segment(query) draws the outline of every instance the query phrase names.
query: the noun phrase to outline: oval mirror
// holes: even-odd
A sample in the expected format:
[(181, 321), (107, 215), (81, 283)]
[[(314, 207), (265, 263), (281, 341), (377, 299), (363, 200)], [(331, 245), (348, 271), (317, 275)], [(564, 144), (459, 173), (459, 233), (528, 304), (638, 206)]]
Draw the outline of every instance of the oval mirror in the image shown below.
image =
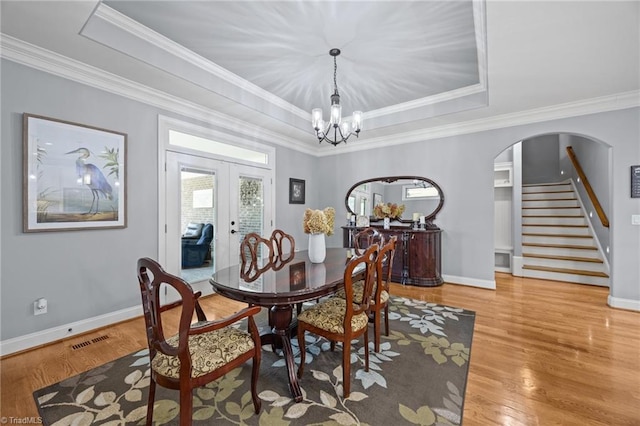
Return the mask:
[(348, 214), (352, 215), (369, 217), (370, 222), (382, 221), (382, 218), (375, 217), (374, 212), (375, 206), (382, 203), (394, 203), (398, 205), (404, 205), (404, 211), (398, 221), (404, 223), (412, 223), (414, 215), (424, 216), (427, 223), (433, 222), (444, 204), (444, 195), (440, 187), (430, 179), (418, 176), (392, 176), (390, 177), (380, 177), (364, 180), (356, 183), (348, 190), (345, 199), (345, 204)]

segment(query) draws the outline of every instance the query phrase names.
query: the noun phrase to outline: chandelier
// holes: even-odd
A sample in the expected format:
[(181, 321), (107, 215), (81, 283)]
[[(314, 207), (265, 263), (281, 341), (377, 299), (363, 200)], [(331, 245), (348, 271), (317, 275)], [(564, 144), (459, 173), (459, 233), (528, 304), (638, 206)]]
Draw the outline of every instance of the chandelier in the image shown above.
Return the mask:
[[(316, 108), (312, 110), (312, 124), (320, 144), (325, 141), (335, 146), (343, 142), (346, 143), (349, 137), (354, 134), (358, 137), (361, 129), (362, 121), (362, 111), (356, 111), (353, 112), (351, 121), (343, 121), (341, 115), (340, 95), (339, 95), (336, 78), (337, 74), (337, 63), (336, 58), (341, 53), (340, 49), (335, 48), (328, 51), (334, 60), (334, 92), (331, 96), (330, 119), (327, 124), (322, 118), (323, 113), (321, 108)], [(331, 133), (333, 133), (333, 138), (331, 138)]]

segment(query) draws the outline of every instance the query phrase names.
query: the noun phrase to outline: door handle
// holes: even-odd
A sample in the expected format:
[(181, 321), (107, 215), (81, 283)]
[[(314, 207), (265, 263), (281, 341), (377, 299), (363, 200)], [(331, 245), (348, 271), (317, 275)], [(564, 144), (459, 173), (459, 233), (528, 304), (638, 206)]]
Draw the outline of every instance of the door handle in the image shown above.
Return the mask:
[(231, 232), (231, 234), (235, 234), (237, 231), (233, 229), (229, 232)]

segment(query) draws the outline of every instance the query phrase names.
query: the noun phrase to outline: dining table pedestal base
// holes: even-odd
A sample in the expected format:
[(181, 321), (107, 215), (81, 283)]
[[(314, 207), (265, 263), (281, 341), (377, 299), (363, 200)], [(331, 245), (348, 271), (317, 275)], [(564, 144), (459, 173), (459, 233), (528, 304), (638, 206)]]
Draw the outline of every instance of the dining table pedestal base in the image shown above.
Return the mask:
[(261, 336), (261, 345), (271, 345), (273, 349), (282, 349), (287, 369), (290, 390), (295, 402), (301, 402), (303, 398), (302, 394), (298, 381), (291, 341), (291, 335), (296, 331), (292, 327), (293, 309), (293, 305), (280, 305), (269, 308), (269, 324), (272, 328), (272, 332)]

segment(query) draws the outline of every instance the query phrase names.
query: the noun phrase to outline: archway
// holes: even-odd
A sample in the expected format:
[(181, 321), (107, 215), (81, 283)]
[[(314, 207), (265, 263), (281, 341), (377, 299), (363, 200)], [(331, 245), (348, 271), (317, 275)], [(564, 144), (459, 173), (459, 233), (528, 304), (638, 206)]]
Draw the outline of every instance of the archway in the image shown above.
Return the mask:
[[(570, 133), (547, 133), (533, 136), (513, 143), (494, 158), (494, 203), (496, 271), (509, 273), (518, 276), (605, 286), (610, 287), (612, 281), (610, 274), (610, 230), (607, 223), (601, 219), (598, 210), (606, 216), (610, 212), (612, 181), (612, 148), (607, 144), (589, 136)], [(578, 161), (577, 167), (569, 156), (572, 152)], [(590, 193), (595, 194), (598, 200), (594, 201)]]

